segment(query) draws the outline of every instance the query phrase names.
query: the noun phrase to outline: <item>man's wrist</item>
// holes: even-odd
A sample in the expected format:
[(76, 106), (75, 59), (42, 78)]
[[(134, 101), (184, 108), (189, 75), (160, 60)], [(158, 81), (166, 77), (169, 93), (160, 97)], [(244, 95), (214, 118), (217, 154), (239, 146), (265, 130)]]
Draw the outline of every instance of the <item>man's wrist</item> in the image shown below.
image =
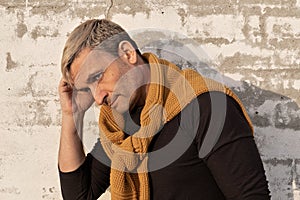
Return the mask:
[(77, 132), (81, 130), (82, 122), (83, 124), (84, 113), (82, 112), (83, 113), (66, 114), (67, 113), (62, 114), (62, 131), (65, 132), (65, 131), (70, 132)]
[(80, 112), (68, 113), (64, 113), (63, 111), (62, 116), (62, 120), (76, 120), (74, 121), (82, 120), (84, 118), (85, 112)]

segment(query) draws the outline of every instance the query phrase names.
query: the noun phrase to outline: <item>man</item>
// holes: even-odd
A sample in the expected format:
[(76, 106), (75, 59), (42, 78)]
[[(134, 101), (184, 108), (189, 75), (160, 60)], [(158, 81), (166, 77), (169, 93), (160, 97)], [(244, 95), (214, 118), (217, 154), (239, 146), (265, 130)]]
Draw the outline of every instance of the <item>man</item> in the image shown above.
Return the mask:
[[(63, 199), (96, 199), (110, 186), (112, 199), (218, 199), (251, 199), (255, 200), (270, 199), (268, 187), (262, 163), (253, 137), (251, 121), (237, 96), (225, 86), (212, 80), (204, 78), (192, 70), (183, 71), (173, 64), (150, 53), (141, 54), (136, 44), (120, 26), (109, 20), (87, 20), (76, 28), (70, 35), (66, 43), (62, 58), (62, 69), (63, 77), (59, 85), (59, 90), (62, 113), (62, 124), (58, 162)], [(85, 155), (80, 137), (84, 114), (93, 102), (102, 107), (99, 118), (100, 138), (91, 153)]]

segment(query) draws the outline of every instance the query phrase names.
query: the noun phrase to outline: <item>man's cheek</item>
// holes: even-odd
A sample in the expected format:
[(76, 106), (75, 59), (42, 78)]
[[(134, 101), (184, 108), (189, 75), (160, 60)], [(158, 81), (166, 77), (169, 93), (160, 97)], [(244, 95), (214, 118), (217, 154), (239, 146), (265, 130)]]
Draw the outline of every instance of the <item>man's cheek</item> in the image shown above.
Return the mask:
[(92, 104), (94, 101), (94, 100), (91, 94), (87, 93), (79, 93), (78, 95), (77, 93), (76, 102), (76, 103), (79, 107), (80, 108), (83, 110), (87, 110)]

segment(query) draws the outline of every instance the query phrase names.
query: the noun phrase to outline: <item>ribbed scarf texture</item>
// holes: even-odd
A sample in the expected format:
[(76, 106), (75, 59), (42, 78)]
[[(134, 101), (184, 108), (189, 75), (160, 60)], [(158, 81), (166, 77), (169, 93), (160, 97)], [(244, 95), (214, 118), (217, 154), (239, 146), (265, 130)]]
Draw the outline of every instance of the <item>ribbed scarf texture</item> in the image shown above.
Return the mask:
[(151, 74), (151, 80), (149, 85), (144, 107), (143, 107), (140, 118), (140, 129), (132, 135), (128, 136), (123, 132), (125, 124), (123, 116), (112, 110), (109, 106), (102, 105), (99, 118), (100, 138), (101, 143), (106, 153), (111, 160), (110, 184), (111, 190), (111, 198), (114, 200), (150, 200), (150, 194), (148, 174), (147, 168), (148, 162), (147, 152), (149, 145), (154, 135), (160, 131), (164, 124), (171, 120), (182, 111), (183, 108), (199, 95), (211, 91), (217, 91), (222, 92), (231, 97), (239, 104), (248, 123), (253, 131), (253, 129), (251, 121), (244, 107), (238, 97), (228, 88), (222, 84), (211, 79), (205, 78), (196, 72), (190, 69), (182, 70), (175, 65), (163, 59), (158, 59), (154, 54), (146, 53), (142, 56), (149, 62)]

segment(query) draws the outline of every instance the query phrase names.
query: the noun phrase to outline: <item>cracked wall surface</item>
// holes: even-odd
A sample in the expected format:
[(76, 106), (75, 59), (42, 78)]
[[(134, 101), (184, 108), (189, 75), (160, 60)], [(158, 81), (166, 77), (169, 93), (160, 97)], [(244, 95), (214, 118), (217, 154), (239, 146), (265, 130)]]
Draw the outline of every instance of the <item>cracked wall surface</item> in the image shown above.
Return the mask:
[[(151, 51), (184, 67), (191, 67), (203, 74), (222, 81), (233, 89), (244, 103), (254, 124), (256, 141), (263, 160), (273, 199), (291, 199), (300, 200), (300, 116), (300, 0), (229, 0), (225, 1), (189, 0), (148, 0), (144, 1), (134, 0), (123, 1), (119, 0), (13, 0), (0, 0), (0, 53), (1, 87), (0, 110), (2, 114), (0, 118), (0, 147), (0, 199), (61, 199), (57, 170), (57, 155), (60, 126), (60, 113), (57, 86), (60, 76), (60, 60), (63, 47), (68, 35), (79, 23), (92, 18), (108, 18), (120, 24), (129, 31), (143, 51)], [(94, 111), (90, 110), (86, 120), (84, 143), (87, 151), (91, 148), (98, 134)], [(109, 199), (108, 192), (100, 199)]]

